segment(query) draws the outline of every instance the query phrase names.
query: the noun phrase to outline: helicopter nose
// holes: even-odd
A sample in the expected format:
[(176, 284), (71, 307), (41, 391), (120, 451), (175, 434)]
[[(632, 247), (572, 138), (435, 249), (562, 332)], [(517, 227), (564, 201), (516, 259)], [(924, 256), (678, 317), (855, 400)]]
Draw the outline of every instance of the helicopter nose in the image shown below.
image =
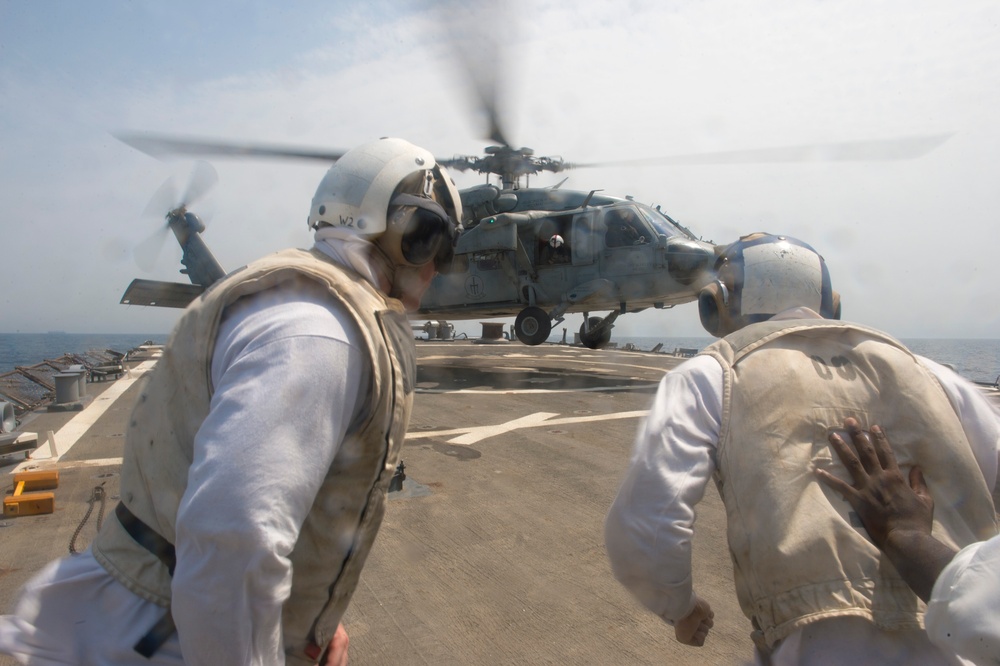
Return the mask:
[(672, 278), (683, 285), (690, 285), (700, 280), (705, 281), (710, 280), (710, 272), (715, 260), (715, 247), (709, 244), (681, 238), (672, 238), (667, 241), (666, 255), (668, 272)]

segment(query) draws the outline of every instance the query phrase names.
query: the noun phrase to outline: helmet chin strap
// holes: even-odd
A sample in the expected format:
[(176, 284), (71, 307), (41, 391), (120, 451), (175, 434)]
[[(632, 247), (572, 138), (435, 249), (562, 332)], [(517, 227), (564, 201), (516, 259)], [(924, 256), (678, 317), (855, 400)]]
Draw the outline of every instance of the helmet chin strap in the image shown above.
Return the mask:
[(379, 242), (384, 236), (376, 240), (372, 245), (372, 249), (369, 255), (369, 260), (371, 265), (379, 280), (376, 284), (388, 295), (392, 296), (393, 287), (396, 279), (397, 266), (392, 262), (384, 249)]

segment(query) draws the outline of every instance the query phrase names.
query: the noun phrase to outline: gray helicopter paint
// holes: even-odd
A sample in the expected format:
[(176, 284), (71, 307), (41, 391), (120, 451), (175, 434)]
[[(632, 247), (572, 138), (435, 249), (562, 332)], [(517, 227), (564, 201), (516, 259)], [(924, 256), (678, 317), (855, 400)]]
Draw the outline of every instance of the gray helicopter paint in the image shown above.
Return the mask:
[[(511, 212), (495, 214), (469, 223), (457, 246), (452, 272), (438, 276), (424, 298), (419, 313), (463, 319), (487, 316), (514, 316), (527, 306), (537, 306), (549, 312), (561, 308), (563, 313), (608, 310), (633, 312), (650, 307), (665, 307), (693, 300), (702, 286), (709, 281), (715, 246), (694, 239), (690, 232), (649, 207), (632, 201), (590, 193), (552, 190), (528, 190), (517, 192), (518, 202)], [(627, 212), (638, 229), (636, 240), (614, 242), (609, 221), (622, 212)], [(558, 232), (570, 249), (569, 259), (552, 264), (544, 259), (547, 240)], [(669, 253), (691, 256), (684, 270), (671, 275)], [(477, 193), (479, 206), (488, 194), (483, 187)], [(589, 203), (566, 209), (564, 205)]]

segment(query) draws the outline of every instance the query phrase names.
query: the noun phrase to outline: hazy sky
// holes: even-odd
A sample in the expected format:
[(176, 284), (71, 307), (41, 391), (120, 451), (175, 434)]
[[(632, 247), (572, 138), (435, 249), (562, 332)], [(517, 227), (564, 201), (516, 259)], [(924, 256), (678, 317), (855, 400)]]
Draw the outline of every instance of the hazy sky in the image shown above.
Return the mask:
[[(656, 204), (702, 237), (722, 244), (761, 229), (805, 239), (826, 257), (846, 316), (905, 337), (1000, 337), (996, 251), (1000, 205), (1000, 69), (1000, 3), (917, 0), (585, 2), (554, 1), (518, 3), (513, 27), (488, 16), (481, 25), (504, 31), (508, 52), (494, 63), (504, 82), (502, 101), (512, 142), (572, 161), (595, 162), (716, 151), (952, 133), (946, 144), (914, 161), (622, 167), (571, 171), (565, 188), (595, 189)], [(440, 28), (443, 13), (426, 2), (38, 2), (0, 0), (0, 191), (3, 258), (0, 262), (0, 331), (167, 332), (180, 312), (117, 304), (132, 277), (182, 281), (177, 245), (170, 239), (153, 273), (143, 273), (131, 253), (157, 226), (143, 211), (163, 180), (191, 169), (189, 160), (158, 161), (115, 140), (110, 132), (130, 130), (341, 149), (385, 135), (404, 137), (440, 155), (479, 154), (488, 141)], [(326, 168), (319, 163), (213, 160), (221, 182), (197, 210), (210, 220), (205, 240), (229, 270), (270, 251), (312, 243), (305, 224), (311, 197)], [(619, 318), (615, 335), (702, 336), (693, 305)], [(459, 175), (460, 186), (481, 182), (482, 176)], [(580, 317), (573, 314), (563, 326), (578, 329)], [(457, 323), (459, 330), (480, 331), (474, 323)], [(555, 184), (563, 174), (532, 183)]]

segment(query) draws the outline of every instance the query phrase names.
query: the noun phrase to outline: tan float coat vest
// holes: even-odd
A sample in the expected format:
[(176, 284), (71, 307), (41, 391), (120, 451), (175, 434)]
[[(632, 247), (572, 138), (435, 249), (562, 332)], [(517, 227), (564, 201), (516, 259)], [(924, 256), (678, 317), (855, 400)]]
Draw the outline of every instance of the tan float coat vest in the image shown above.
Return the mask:
[[(291, 594), (283, 609), (284, 642), (290, 663), (296, 661), (310, 640), (324, 647), (332, 637), (355, 588), (362, 567), (383, 516), (387, 487), (395, 469), (408, 422), (415, 374), (412, 330), (398, 301), (385, 297), (359, 276), (334, 265), (318, 251), (288, 250), (265, 258), (227, 276), (192, 303), (184, 313), (133, 410), (127, 432), (121, 476), (121, 498), (134, 515), (170, 542), (175, 543), (175, 523), (193, 455), (193, 439), (208, 412), (213, 389), (210, 378), (212, 354), (223, 310), (239, 298), (291, 281), (309, 279), (326, 286), (332, 299), (342, 304), (357, 322), (373, 365), (371, 393), (360, 401), (370, 408), (358, 428), (348, 432), (308, 515), (290, 557), (293, 569)], [(116, 519), (106, 521), (92, 548), (96, 559), (115, 577), (135, 593), (159, 605), (169, 606), (171, 580), (165, 565), (130, 537)]]
[(723, 402), (716, 481), (727, 511), (728, 535), (739, 602), (756, 629), (755, 641), (770, 646), (808, 623), (834, 616), (861, 616), (888, 630), (921, 628), (923, 606), (872, 542), (847, 502), (815, 478), (814, 469), (820, 467), (851, 483), (849, 475), (826, 440), (830, 429), (841, 429), (844, 417), (854, 416), (866, 430), (875, 423), (885, 428), (904, 476), (915, 463), (922, 469), (935, 503), (933, 534), (956, 548), (996, 535), (996, 517), (990, 493), (957, 416), (940, 384), (901, 344), (882, 333), (851, 324), (826, 320), (765, 321), (745, 328), (703, 350), (718, 360), (724, 369)]

